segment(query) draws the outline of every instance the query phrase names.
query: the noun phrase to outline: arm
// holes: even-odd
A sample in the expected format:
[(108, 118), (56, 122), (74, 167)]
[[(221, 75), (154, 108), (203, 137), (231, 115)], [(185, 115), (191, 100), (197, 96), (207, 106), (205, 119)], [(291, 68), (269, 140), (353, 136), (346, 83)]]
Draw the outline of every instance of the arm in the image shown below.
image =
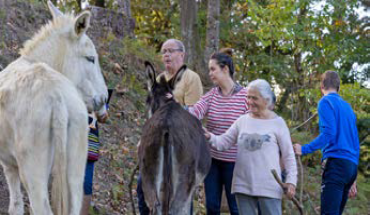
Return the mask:
[(208, 111), (209, 104), (211, 96), (212, 98), (213, 96), (214, 92), (214, 89), (212, 89), (208, 92), (203, 96), (202, 96), (200, 100), (192, 106), (189, 106), (188, 108), (189, 112), (200, 120), (204, 118)]
[(336, 132), (337, 128), (334, 112), (334, 111), (329, 102), (325, 99), (321, 101), (320, 102), (318, 108), (319, 121), (320, 133), (312, 142), (303, 146), (302, 147), (302, 155), (308, 154), (313, 152), (319, 149), (322, 149), (326, 144), (331, 143), (332, 143), (335, 137)]
[(210, 144), (219, 151), (223, 151), (227, 150), (233, 145), (237, 143), (238, 133), (239, 133), (238, 130), (239, 119), (232, 124), (232, 125), (224, 134), (220, 135), (215, 135), (211, 133), (210, 134)]
[(291, 184), (295, 186), (296, 186), (297, 182), (297, 166), (292, 144), (289, 130), (285, 122), (283, 120), (283, 124), (280, 127), (279, 131), (277, 135), (277, 139), (281, 153), (281, 158), (284, 166), (287, 172), (286, 184), (287, 183)]

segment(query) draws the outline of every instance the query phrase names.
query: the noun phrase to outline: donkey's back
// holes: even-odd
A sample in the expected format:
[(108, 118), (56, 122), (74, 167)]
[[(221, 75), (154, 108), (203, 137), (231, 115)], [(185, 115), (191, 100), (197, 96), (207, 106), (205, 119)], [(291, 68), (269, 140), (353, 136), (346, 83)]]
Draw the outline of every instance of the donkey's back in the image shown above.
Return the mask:
[[(43, 63), (29, 63), (20, 58), (0, 73), (0, 117), (1, 121), (0, 126), (0, 157), (11, 193), (15, 193), (19, 195), (11, 195), (10, 214), (23, 214), (23, 200), (20, 194), (20, 180), (21, 178), (29, 197), (33, 213), (38, 214), (53, 214), (49, 205), (47, 186), (49, 175), (54, 174), (52, 197), (55, 206), (54, 214), (78, 214), (80, 202), (71, 194), (72, 190), (78, 196), (82, 196), (82, 185), (78, 179), (83, 177), (87, 146), (87, 115), (86, 106), (71, 82), (61, 74)], [(79, 164), (67, 162), (72, 159)], [(62, 205), (55, 204), (60, 202)], [(75, 160), (78, 155), (79, 159)]]

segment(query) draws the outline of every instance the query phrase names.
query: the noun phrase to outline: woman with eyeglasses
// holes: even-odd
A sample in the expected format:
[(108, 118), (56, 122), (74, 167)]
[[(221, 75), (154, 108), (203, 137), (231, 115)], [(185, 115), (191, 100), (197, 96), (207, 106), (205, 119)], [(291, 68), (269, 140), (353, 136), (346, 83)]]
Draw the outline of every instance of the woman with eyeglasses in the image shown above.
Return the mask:
[[(206, 118), (206, 126), (207, 130), (215, 134), (222, 135), (241, 115), (245, 114), (248, 109), (246, 102), (246, 89), (235, 82), (233, 78), (234, 72), (234, 68), (231, 49), (224, 49), (219, 52), (212, 55), (209, 61), (209, 74), (210, 78), (215, 85), (215, 87), (205, 94), (196, 104), (189, 108), (189, 111), (199, 119)], [(233, 145), (230, 149), (222, 152), (211, 148), (212, 162), (211, 168), (204, 182), (205, 186), (206, 205), (207, 215), (220, 215), (222, 191), (224, 186), (231, 215), (236, 215), (238, 212), (235, 196), (231, 192), (232, 179), (237, 152), (237, 147)]]

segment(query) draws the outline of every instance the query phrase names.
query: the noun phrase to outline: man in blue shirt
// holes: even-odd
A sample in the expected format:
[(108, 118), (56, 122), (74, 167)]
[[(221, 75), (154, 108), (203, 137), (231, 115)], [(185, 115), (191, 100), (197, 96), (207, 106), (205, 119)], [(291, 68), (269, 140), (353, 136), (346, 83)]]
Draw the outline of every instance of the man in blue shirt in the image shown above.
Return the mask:
[(353, 185), (357, 176), (357, 167), (359, 159), (359, 152), (360, 148), (355, 114), (350, 105), (340, 97), (338, 93), (340, 84), (340, 79), (337, 73), (333, 71), (327, 71), (322, 75), (321, 86), (321, 90), (324, 95), (319, 102), (318, 107), (319, 122), (320, 134), (310, 143), (302, 146), (298, 144), (294, 144), (294, 150), (297, 155), (305, 155), (321, 149), (323, 155), (324, 171), (322, 175), (321, 196), (321, 214), (342, 214), (352, 185)]

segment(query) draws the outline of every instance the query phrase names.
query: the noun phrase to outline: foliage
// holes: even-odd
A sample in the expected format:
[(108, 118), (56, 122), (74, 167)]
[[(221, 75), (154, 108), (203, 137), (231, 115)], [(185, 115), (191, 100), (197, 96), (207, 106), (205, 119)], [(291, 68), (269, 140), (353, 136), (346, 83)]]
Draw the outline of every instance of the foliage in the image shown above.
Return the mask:
[(156, 47), (157, 51), (159, 51), (161, 44), (167, 39), (173, 37), (177, 37), (180, 35), (179, 28), (180, 23), (179, 18), (179, 6), (177, 1), (168, 0), (162, 1), (148, 0), (146, 1), (132, 0), (131, 3), (133, 17), (135, 18), (136, 22), (136, 26), (135, 33), (137, 37), (148, 45)]
[(303, 121), (309, 117), (315, 104), (314, 100), (306, 100), (306, 95), (302, 93), (306, 89), (312, 89), (316, 87), (320, 74), (329, 69), (335, 69), (340, 73), (344, 83), (352, 83), (356, 80), (361, 81), (367, 76), (367, 69), (360, 70), (359, 67), (353, 67), (356, 63), (362, 65), (369, 62), (369, 56), (367, 39), (368, 35), (364, 27), (366, 23), (366, 19), (359, 19), (355, 9), (359, 6), (357, 1), (327, 1), (320, 6), (320, 2), (313, 0), (303, 0), (297, 1), (283, 0), (257, 1), (250, 0), (246, 1), (230, 1), (224, 4), (221, 17), (221, 46), (235, 47), (236, 53), (235, 58), (238, 80), (243, 83), (258, 78), (266, 79), (274, 85), (278, 94), (278, 109), (280, 113), (294, 121)]

